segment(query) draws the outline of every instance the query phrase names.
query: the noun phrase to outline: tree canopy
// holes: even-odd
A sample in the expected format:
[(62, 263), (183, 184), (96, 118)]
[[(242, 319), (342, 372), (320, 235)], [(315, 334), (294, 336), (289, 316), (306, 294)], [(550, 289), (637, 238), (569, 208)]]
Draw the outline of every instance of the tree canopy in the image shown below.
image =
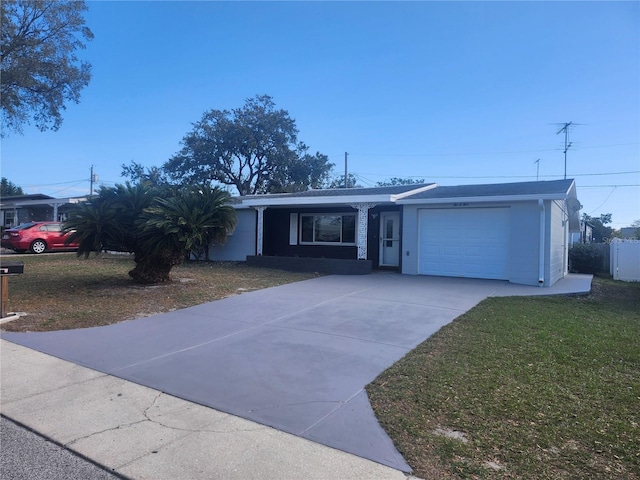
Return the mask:
[(186, 184), (217, 182), (235, 187), (240, 195), (306, 190), (310, 188), (321, 188), (326, 181), (333, 165), (328, 162), (328, 157), (319, 153), (311, 155), (307, 146), (297, 139), (298, 132), (295, 122), (286, 110), (277, 109), (271, 96), (260, 95), (247, 99), (243, 107), (230, 110), (210, 110), (204, 113), (200, 121), (193, 124), (193, 130), (182, 139), (183, 148), (162, 166), (171, 179)]
[(163, 170), (159, 167), (154, 166), (146, 168), (141, 164), (131, 160), (130, 165), (122, 164), (121, 176), (128, 179), (132, 184), (140, 184), (149, 187), (157, 187), (170, 185), (170, 182)]
[(390, 178), (390, 179), (378, 182), (377, 183), (378, 186), (386, 186), (407, 185), (424, 184), (426, 180), (422, 179), (405, 178), (395, 177)]
[(0, 196), (4, 197), (9, 196), (13, 196), (24, 195), (22, 188), (16, 185), (5, 177), (1, 177), (0, 190)]
[(328, 189), (349, 188), (362, 188), (362, 185), (358, 184), (358, 177), (352, 173), (347, 173), (347, 183), (345, 188), (345, 179), (344, 175), (332, 177), (329, 181), (327, 181), (324, 187)]
[(91, 76), (91, 65), (77, 57), (77, 50), (85, 48), (85, 41), (93, 40), (93, 33), (85, 24), (83, 13), (87, 8), (84, 1), (44, 0), (2, 0), (1, 7), (2, 36), (0, 58), (2, 123), (5, 129), (20, 133), (24, 124), (29, 124), (31, 119), (41, 131), (49, 129), (58, 130), (62, 122), (62, 113), (66, 101), (79, 102), (80, 92), (89, 83)]
[(602, 214), (598, 217), (592, 217), (586, 214), (582, 214), (582, 220), (590, 223), (593, 228), (592, 232), (593, 238), (595, 243), (603, 243), (607, 238), (611, 237), (614, 230), (610, 227), (605, 226), (612, 222), (612, 216), (611, 212), (606, 214)]

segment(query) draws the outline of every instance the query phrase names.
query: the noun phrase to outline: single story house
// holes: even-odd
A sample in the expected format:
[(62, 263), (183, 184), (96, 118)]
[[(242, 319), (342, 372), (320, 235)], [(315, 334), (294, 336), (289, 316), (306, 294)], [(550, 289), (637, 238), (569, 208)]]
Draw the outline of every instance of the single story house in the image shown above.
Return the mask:
[(67, 212), (69, 208), (78, 203), (86, 200), (86, 197), (79, 197), (57, 198), (42, 194), (26, 194), (28, 195), (9, 196), (3, 197), (0, 201), (0, 208), (1, 224), (3, 228), (10, 228), (14, 226), (32, 221), (64, 221), (67, 217)]
[(620, 235), (622, 239), (638, 239), (640, 235), (640, 227), (624, 227), (620, 229)]
[(225, 244), (210, 247), (210, 258), (216, 260), (246, 261), (253, 264), (283, 268), (325, 271), (337, 273), (367, 273), (374, 269), (395, 269), (405, 274), (498, 279), (526, 285), (551, 286), (568, 273), (568, 253), (570, 233), (580, 232), (579, 209), (574, 179), (479, 185), (440, 186), (436, 183), (367, 188), (315, 190), (293, 193), (255, 195), (234, 198), (233, 203), (238, 215), (238, 225)]

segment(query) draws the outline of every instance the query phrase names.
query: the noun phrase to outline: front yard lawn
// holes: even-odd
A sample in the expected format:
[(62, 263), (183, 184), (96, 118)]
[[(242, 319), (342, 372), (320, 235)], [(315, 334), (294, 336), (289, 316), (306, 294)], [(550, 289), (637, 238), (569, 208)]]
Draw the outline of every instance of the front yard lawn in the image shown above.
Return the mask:
[(9, 331), (43, 331), (100, 326), (187, 307), (254, 290), (311, 278), (318, 275), (248, 267), (243, 263), (189, 262), (174, 268), (171, 273), (173, 282), (166, 284), (144, 286), (133, 283), (127, 273), (136, 265), (130, 255), (104, 254), (87, 258), (79, 258), (73, 253), (55, 253), (57, 254), (9, 256), (4, 258), (13, 261), (24, 261), (24, 274), (10, 277), (8, 311), (28, 313), (18, 320), (2, 324), (1, 329)]
[(582, 297), (525, 297), (489, 298), (441, 330), (386, 371), (367, 388), (374, 409), (380, 421), (418, 477), (426, 479), (457, 478), (580, 479), (640, 479), (640, 285), (595, 278), (592, 293)]
[[(588, 479), (640, 479), (640, 285), (595, 278), (592, 291), (588, 296), (490, 298), (445, 327), (382, 374), (366, 388), (377, 416), (418, 477), (426, 480), (447, 478)], [(128, 255), (105, 255), (83, 259), (71, 254), (11, 257), (25, 262), (25, 274), (9, 278), (9, 310), (28, 314), (18, 320), (0, 325), (4, 331), (42, 331), (97, 326), (178, 309), (248, 291), (310, 278), (318, 275), (246, 267), (243, 263), (187, 263), (172, 270), (172, 283), (146, 287), (132, 283), (127, 274), (134, 262)]]

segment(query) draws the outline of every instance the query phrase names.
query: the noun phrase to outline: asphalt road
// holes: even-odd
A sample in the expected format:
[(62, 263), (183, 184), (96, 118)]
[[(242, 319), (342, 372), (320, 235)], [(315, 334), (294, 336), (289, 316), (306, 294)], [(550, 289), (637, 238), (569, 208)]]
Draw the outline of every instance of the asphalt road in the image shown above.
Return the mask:
[(56, 444), (2, 416), (0, 420), (0, 478), (4, 480), (103, 480), (111, 480), (124, 478), (115, 475), (75, 454), (69, 450)]

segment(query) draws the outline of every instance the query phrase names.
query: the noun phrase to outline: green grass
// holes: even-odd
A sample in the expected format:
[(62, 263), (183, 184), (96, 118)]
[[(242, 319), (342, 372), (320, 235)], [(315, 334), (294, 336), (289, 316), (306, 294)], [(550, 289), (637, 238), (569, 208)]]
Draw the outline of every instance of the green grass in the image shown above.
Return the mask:
[[(386, 371), (367, 388), (375, 413), (419, 478), (526, 478), (539, 479), (640, 478), (640, 285), (595, 278), (592, 294), (584, 297), (517, 297), (488, 299), (443, 329)], [(466, 442), (436, 432), (456, 431), (463, 433)]]

